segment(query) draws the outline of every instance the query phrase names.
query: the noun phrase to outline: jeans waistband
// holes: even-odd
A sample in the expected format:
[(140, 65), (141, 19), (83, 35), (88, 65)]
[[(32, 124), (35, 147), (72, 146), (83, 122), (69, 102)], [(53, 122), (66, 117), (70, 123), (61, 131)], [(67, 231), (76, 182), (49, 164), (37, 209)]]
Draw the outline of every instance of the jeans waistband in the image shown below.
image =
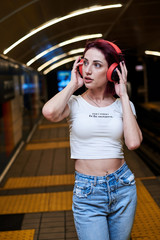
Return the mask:
[(95, 176), (83, 174), (76, 171), (75, 172), (75, 177), (84, 178), (84, 179), (92, 181), (93, 180), (94, 182), (96, 177), (96, 180), (106, 180), (106, 176), (108, 180), (109, 179), (114, 177), (118, 178), (116, 177), (119, 177), (127, 171), (127, 169), (129, 169), (127, 164), (125, 161), (124, 164), (118, 169), (114, 172), (109, 174), (107, 174), (104, 176)]

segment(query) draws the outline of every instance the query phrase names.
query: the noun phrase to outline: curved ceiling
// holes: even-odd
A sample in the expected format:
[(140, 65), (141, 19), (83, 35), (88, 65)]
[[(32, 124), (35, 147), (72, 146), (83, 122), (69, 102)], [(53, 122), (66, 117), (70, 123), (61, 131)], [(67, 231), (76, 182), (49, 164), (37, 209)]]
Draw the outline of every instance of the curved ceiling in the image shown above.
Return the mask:
[[(144, 51), (147, 50), (160, 51), (160, 30), (160, 0), (154, 0), (153, 1), (147, 0), (93, 0), (82, 0), (78, 1), (72, 0), (18, 0), (1, 0), (0, 26), (1, 38), (0, 53), (25, 64), (36, 56), (45, 51), (56, 46), (59, 46), (57, 48), (40, 57), (29, 65), (35, 69), (37, 69), (45, 63), (55, 57), (61, 55), (64, 60), (68, 55), (71, 50), (76, 49), (83, 48), (85, 44), (84, 37), (78, 41), (66, 44), (61, 44), (69, 40), (80, 36), (97, 34), (101, 33), (103, 38), (111, 41), (115, 41), (121, 48), (135, 55), (140, 56), (144, 55)], [(26, 35), (31, 37), (25, 39), (20, 44), (16, 46), (7, 53), (3, 52), (19, 40)], [(105, 5), (122, 4), (115, 8), (108, 8), (102, 9)], [(96, 6), (97, 4), (99, 8), (98, 11), (93, 11), (93, 8), (87, 9), (90, 7)], [(82, 9), (85, 9), (85, 13), (78, 15), (77, 11)], [(42, 27), (47, 23), (50, 24), (47, 28)], [(38, 27), (42, 28), (38, 31)], [(57, 22), (53, 24), (56, 20)], [(61, 61), (60, 59), (56, 61)]]

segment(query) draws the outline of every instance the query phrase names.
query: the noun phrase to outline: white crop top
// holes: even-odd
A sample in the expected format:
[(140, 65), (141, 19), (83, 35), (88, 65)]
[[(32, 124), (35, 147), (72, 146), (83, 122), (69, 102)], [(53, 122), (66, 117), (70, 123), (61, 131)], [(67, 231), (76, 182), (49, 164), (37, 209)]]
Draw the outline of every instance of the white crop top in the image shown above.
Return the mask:
[[(122, 107), (120, 98), (117, 98), (114, 103), (108, 106), (104, 107), (96, 107), (87, 102), (83, 97), (79, 96), (72, 95), (68, 102), (68, 105), (70, 109), (70, 114), (67, 120), (68, 120), (70, 132), (71, 159), (96, 159), (119, 158), (124, 158), (123, 147), (123, 124)], [(135, 116), (136, 114), (134, 106), (132, 102), (130, 102), (132, 110)]]

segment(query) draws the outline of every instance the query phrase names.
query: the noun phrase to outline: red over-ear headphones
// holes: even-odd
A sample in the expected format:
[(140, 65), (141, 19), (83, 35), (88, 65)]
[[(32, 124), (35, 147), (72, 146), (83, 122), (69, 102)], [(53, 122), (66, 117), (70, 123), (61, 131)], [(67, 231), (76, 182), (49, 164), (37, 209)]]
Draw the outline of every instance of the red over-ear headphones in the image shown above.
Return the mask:
[[(113, 82), (118, 82), (119, 80), (119, 79), (116, 69), (117, 67), (120, 71), (120, 67), (118, 63), (115, 62), (108, 68), (107, 73), (107, 80)], [(121, 57), (122, 53), (118, 46), (115, 44), (111, 42), (105, 40), (101, 40), (104, 41), (111, 45), (115, 50), (119, 56), (120, 57), (120, 61), (121, 61)], [(81, 77), (83, 77), (82, 68), (83, 65), (81, 65), (78, 67), (78, 71)], [(83, 59), (81, 59), (80, 61), (82, 64), (83, 60)]]

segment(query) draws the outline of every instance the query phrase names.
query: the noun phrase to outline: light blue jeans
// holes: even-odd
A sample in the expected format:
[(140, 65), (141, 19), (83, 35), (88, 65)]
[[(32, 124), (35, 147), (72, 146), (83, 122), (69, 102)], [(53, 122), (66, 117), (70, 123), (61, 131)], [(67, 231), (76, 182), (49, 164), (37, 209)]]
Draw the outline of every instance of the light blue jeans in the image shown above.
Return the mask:
[(73, 203), (72, 207), (74, 218), (75, 225), (77, 233), (79, 240), (126, 240), (130, 239), (130, 235), (134, 219), (136, 209), (137, 201), (137, 196), (134, 175), (128, 167), (125, 162), (117, 171), (108, 175), (104, 176), (91, 176), (82, 174), (78, 172), (75, 172), (75, 183), (73, 193)]

